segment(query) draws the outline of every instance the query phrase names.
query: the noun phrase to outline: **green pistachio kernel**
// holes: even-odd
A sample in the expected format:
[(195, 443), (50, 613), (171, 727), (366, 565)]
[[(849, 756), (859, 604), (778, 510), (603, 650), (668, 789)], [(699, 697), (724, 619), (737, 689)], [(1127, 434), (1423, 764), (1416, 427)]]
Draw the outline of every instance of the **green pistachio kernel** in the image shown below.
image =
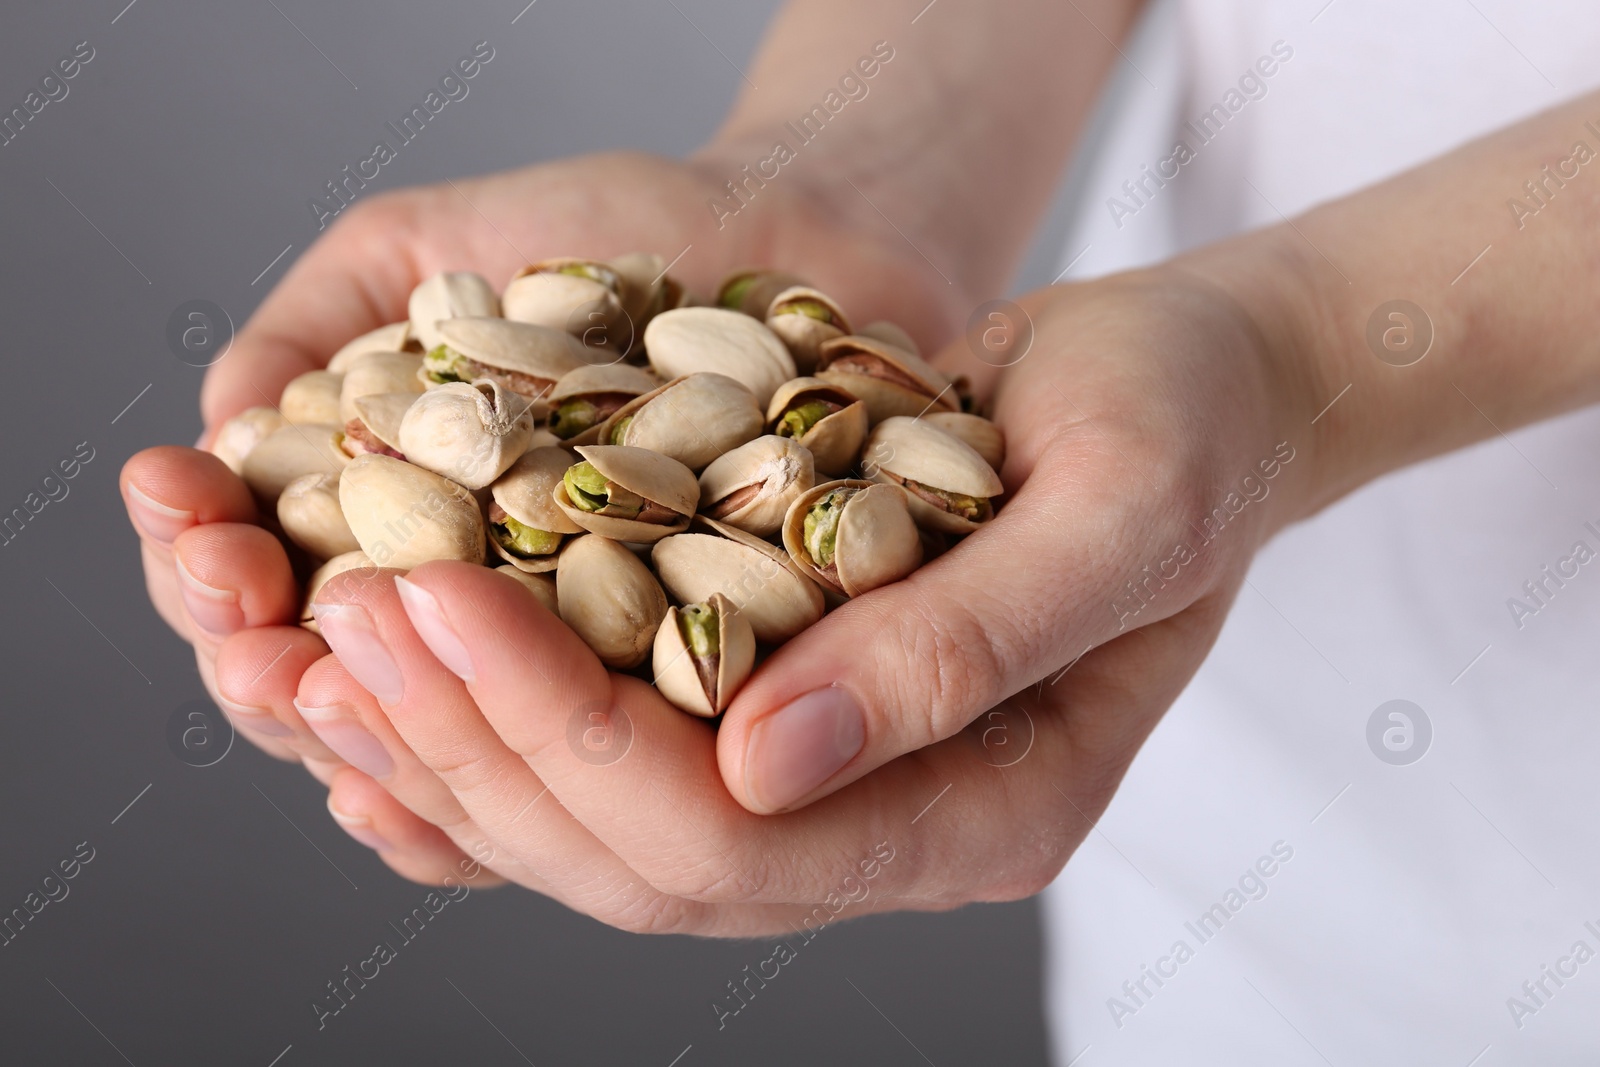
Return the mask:
[(557, 269), (556, 273), (587, 278), (604, 284), (604, 280), (600, 275), (598, 269), (588, 264), (575, 263), (563, 265)]
[(797, 439), (803, 437), (814, 425), (833, 412), (833, 408), (823, 401), (809, 401), (785, 412), (776, 428), (779, 436), (789, 436)]
[(752, 273), (739, 278), (724, 291), (720, 302), (722, 307), (735, 310), (739, 310), (747, 293), (758, 279), (758, 274)]
[(608, 480), (586, 460), (570, 467), (563, 476), (569, 499), (573, 505), (583, 511), (594, 512), (601, 510), (609, 504), (608, 489)]
[(801, 299), (787, 303), (780, 309), (779, 314), (798, 314), (830, 324), (835, 322), (833, 314), (822, 302), (811, 299)]
[(623, 444), (628, 429), (634, 417), (633, 415), (627, 415), (618, 420), (611, 429), (606, 444), (615, 445)]
[(562, 541), (563, 536), (526, 525), (511, 517), (507, 516), (499, 522), (493, 524), (492, 529), (498, 543), (510, 553), (524, 559), (548, 555), (556, 551)]
[(599, 409), (593, 404), (580, 398), (574, 398), (561, 402), (552, 414), (550, 421), (551, 431), (558, 437), (564, 440), (569, 439), (589, 429), (594, 425)]
[(424, 368), (430, 380), (436, 383), (465, 382), (470, 379), (463, 376), (466, 357), (445, 344), (441, 344), (428, 352), (424, 358)]
[(825, 568), (832, 564), (835, 555), (838, 526), (844, 505), (853, 491), (846, 489), (838, 489), (831, 492), (810, 508), (804, 520), (803, 533), (803, 543), (813, 562), (819, 568)]
[(914, 483), (923, 491), (936, 496), (945, 501), (947, 510), (958, 516), (975, 522), (982, 516), (987, 499), (971, 497), (940, 489), (921, 483)]
[(716, 610), (706, 603), (688, 604), (677, 613), (680, 631), (691, 654), (696, 657), (709, 657), (719, 654), (719, 619)]

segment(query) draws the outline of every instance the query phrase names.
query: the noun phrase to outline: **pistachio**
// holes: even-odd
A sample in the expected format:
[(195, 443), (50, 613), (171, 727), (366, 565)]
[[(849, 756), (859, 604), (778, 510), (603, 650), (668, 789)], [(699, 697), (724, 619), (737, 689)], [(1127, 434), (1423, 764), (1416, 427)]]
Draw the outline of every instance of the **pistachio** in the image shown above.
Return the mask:
[(766, 269), (746, 269), (729, 274), (719, 286), (715, 302), (717, 307), (740, 312), (756, 318), (764, 318), (774, 297), (786, 289), (807, 284), (797, 276), (786, 272)]
[(783, 540), (791, 559), (806, 573), (834, 591), (852, 598), (906, 576), (922, 562), (922, 545), (902, 488), (857, 480), (841, 480), (818, 486), (794, 500), (784, 521)]
[(669, 609), (656, 634), (653, 649), (654, 684), (668, 700), (683, 711), (709, 718), (723, 712), (749, 675), (754, 665), (755, 639), (749, 623), (727, 597), (714, 593), (707, 601)]
[(760, 537), (768, 537), (780, 532), (789, 503), (815, 483), (813, 459), (809, 451), (792, 439), (770, 435), (757, 438), (721, 456), (711, 463), (700, 476), (700, 510), (702, 514)]
[(821, 619), (825, 606), (821, 587), (809, 578), (782, 551), (758, 537), (731, 526), (702, 516), (695, 518), (691, 531), (664, 539), (653, 547), (650, 557), (663, 584), (680, 603), (703, 602), (718, 593), (728, 598), (748, 621), (758, 642), (780, 644)]
[(360, 416), (354, 403), (359, 397), (388, 393), (405, 393), (420, 394), (425, 386), (417, 377), (423, 358), (417, 354), (401, 352), (369, 352), (356, 357), (351, 361), (342, 381), (339, 404), (339, 423), (346, 423)]
[(580, 367), (563, 375), (547, 398), (550, 410), (546, 427), (557, 437), (573, 445), (598, 443), (601, 424), (620, 408), (636, 397), (655, 390), (662, 383), (646, 369), (622, 364), (609, 365)]
[(406, 392), (371, 394), (357, 398), (354, 403), (358, 416), (346, 422), (341, 443), (342, 450), (351, 457), (371, 453), (385, 455), (402, 460), (406, 458), (401, 449), (399, 431), (405, 414), (419, 398), (418, 394)]
[(845, 389), (865, 402), (873, 424), (896, 415), (916, 416), (931, 410), (958, 410), (958, 401), (945, 376), (911, 352), (883, 342), (860, 336), (845, 336), (822, 344), (816, 377)]
[(313, 572), (308, 581), (299, 620), (300, 626), (314, 633), (320, 633), (320, 628), (311, 610), (311, 606), (327, 583), (336, 576), (356, 569), (377, 570), (377, 565), (363, 552), (356, 550), (339, 554), (328, 559)]
[(719, 373), (740, 382), (754, 394), (763, 409), (779, 386), (795, 376), (795, 364), (782, 340), (762, 323), (746, 315), (721, 308), (684, 307), (658, 314), (644, 331), (644, 345), (652, 370), (667, 379), (703, 372)]
[(340, 506), (363, 551), (379, 566), (409, 569), (429, 560), (446, 559), (480, 563), (485, 559), (485, 536), (483, 518), (477, 499), (459, 483), (409, 463), (379, 455), (364, 455), (350, 461), (340, 480)]
[(627, 669), (641, 664), (651, 648), (657, 630), (669, 607), (661, 586), (640, 559), (621, 544), (601, 536), (578, 536), (565, 547), (556, 576), (557, 595), (561, 616), (608, 667)]
[(571, 333), (586, 347), (622, 351), (631, 345), (633, 331), (623, 304), (623, 280), (618, 271), (603, 262), (571, 258), (558, 258), (531, 264), (515, 274), (503, 293), (505, 318)]
[(285, 424), (260, 442), (247, 455), (242, 466), (241, 476), (262, 504), (275, 509), (277, 498), (289, 483), (306, 474), (317, 473), (337, 474), (350, 460), (338, 446), (342, 431), (335, 425), (313, 425)]
[(729, 450), (756, 438), (762, 430), (762, 410), (749, 390), (735, 380), (717, 373), (697, 373), (673, 380), (620, 406), (600, 428), (600, 442), (645, 448), (670, 456), (696, 472)]
[(279, 402), (279, 411), (290, 423), (315, 424), (336, 424), (342, 421), (339, 417), (339, 404), (343, 375), (323, 370), (313, 370), (297, 376), (285, 386)]
[[(538, 326), (491, 318), (459, 318), (440, 324), (441, 344), (429, 350), (423, 361), (422, 376), (425, 385), (490, 379), (528, 400), (543, 400), (562, 376), (584, 365), (582, 346), (568, 334)], [(541, 404), (534, 414), (542, 419), (545, 413)]]
[(923, 416), (922, 421), (956, 437), (970, 446), (997, 472), (1003, 467), (1005, 455), (1005, 443), (1003, 433), (995, 423), (981, 416), (964, 412), (934, 412)]
[(976, 450), (957, 437), (921, 420), (895, 416), (874, 427), (863, 455), (862, 465), (871, 481), (899, 486), (906, 490), (911, 511), (918, 524), (953, 534), (969, 533), (994, 516), (992, 498), (1003, 494), (1003, 485), (991, 465)]
[(879, 320), (868, 324), (858, 331), (859, 335), (893, 346), (920, 356), (920, 350), (909, 333), (895, 323), (884, 320)]
[(494, 380), (482, 379), (469, 384), (451, 383), (429, 389), (407, 409), (399, 429), (401, 449), (409, 462), (450, 478), (471, 489), (486, 488), (526, 451), (535, 432), (534, 419), (524, 398), (511, 393)]
[(851, 333), (849, 322), (838, 304), (820, 291), (802, 286), (795, 286), (784, 290), (775, 296), (766, 312), (765, 323), (786, 345), (800, 374), (809, 375), (815, 369), (822, 343)]
[(617, 273), (620, 281), (620, 295), (624, 312), (632, 324), (637, 344), (642, 338), (642, 331), (656, 314), (685, 305), (687, 293), (678, 281), (666, 273), (668, 263), (658, 254), (628, 253), (611, 260), (608, 265)]
[(339, 501), (339, 475), (326, 473), (310, 473), (302, 476), (289, 483), (278, 498), (277, 511), (279, 523), (289, 539), (315, 559), (325, 560), (360, 549), (359, 544), (344, 517)]
[(505, 564), (495, 568), (496, 571), (507, 575), (529, 590), (544, 608), (553, 614), (559, 615), (557, 585), (554, 575), (542, 573), (537, 574), (525, 572), (510, 564)]
[(249, 408), (226, 420), (219, 428), (210, 446), (211, 453), (219, 458), (236, 474), (242, 474), (246, 457), (260, 442), (288, 422), (279, 411), (270, 407), (258, 406)]
[(767, 420), (773, 434), (796, 439), (814, 455), (816, 471), (831, 477), (841, 476), (853, 467), (867, 434), (869, 419), (867, 406), (842, 387), (815, 377), (802, 377), (787, 382), (775, 393), (767, 410)]
[(411, 331), (424, 350), (431, 350), (443, 342), (437, 327), (440, 321), (462, 317), (494, 317), (500, 315), (500, 303), (489, 284), (479, 275), (469, 272), (441, 272), (425, 280), (412, 291), (408, 304)]
[(394, 351), (421, 352), (420, 342), (412, 335), (410, 321), (402, 321), (377, 328), (352, 340), (339, 349), (330, 359), (326, 369), (335, 373), (344, 374), (356, 357), (373, 351)]
[(530, 449), (490, 486), (489, 537), (491, 550), (515, 569), (531, 573), (553, 570), (557, 565), (557, 553), (566, 535), (582, 533), (584, 529), (575, 523), (555, 504), (552, 493), (572, 463), (572, 455), (561, 447), (548, 446)]
[(552, 491), (552, 499), (571, 521), (590, 532), (621, 541), (648, 545), (686, 529), (698, 501), (698, 486), (692, 471), (669, 457), (641, 448), (622, 446), (578, 446), (582, 462), (570, 467)]

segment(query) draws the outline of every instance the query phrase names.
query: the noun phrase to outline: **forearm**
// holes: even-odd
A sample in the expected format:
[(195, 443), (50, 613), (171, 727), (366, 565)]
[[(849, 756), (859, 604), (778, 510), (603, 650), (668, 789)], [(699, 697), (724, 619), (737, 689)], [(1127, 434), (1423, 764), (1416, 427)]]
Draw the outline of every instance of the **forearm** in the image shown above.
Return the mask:
[[(1292, 222), (1207, 249), (1177, 261), (1218, 281), (1248, 308), (1282, 358), (1276, 368), (1311, 451), (1313, 476), (1298, 510), (1303, 515), (1389, 470), (1600, 400), (1600, 242), (1600, 95), (1595, 93), (1503, 130), (1368, 190), (1316, 209)], [(1395, 300), (1411, 301), (1426, 314), (1391, 318), (1379, 309)], [(1416, 360), (1431, 323), (1432, 341), (1423, 358)]]
[[(968, 294), (994, 295), (1009, 279), (1046, 204), (1116, 53), (1111, 42), (1124, 38), (1143, 0), (1082, 0), (1074, 5), (1044, 0), (941, 0), (919, 13), (917, 2), (864, 3), (859, 0), (794, 0), (777, 15), (748, 74), (749, 85), (712, 143), (701, 154), (726, 168), (743, 201), (729, 197), (726, 208), (760, 211), (760, 190), (740, 169), (746, 165), (781, 182), (796, 174), (851, 217), (893, 236), (888, 220), (949, 281)], [(836, 108), (817, 134), (800, 123), (832, 91)], [(793, 161), (761, 167), (781, 141), (793, 152)]]

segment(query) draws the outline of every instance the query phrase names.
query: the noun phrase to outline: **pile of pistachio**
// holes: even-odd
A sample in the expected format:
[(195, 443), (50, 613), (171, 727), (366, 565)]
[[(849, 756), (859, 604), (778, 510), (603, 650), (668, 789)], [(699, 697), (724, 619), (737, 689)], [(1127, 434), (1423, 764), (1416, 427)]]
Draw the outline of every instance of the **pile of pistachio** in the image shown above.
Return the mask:
[(993, 517), (1004, 447), (1000, 429), (973, 411), (964, 385), (926, 364), (903, 329), (883, 321), (854, 329), (838, 302), (785, 272), (749, 269), (727, 277), (709, 306), (688, 295), (653, 254), (629, 254), (608, 262), (563, 257), (527, 266), (498, 294), (476, 273), (437, 273), (411, 293), (408, 319), (365, 334), (286, 386), (277, 407), (252, 407), (219, 428), (211, 450), (244, 478), (309, 575), (303, 624), (315, 629), (308, 605), (331, 576), (358, 568), (411, 568), (436, 558), (489, 564), (525, 585), (612, 669), (643, 668), (670, 702), (692, 714), (714, 717), (730, 703), (758, 656), (818, 621), (829, 608), (902, 577)]

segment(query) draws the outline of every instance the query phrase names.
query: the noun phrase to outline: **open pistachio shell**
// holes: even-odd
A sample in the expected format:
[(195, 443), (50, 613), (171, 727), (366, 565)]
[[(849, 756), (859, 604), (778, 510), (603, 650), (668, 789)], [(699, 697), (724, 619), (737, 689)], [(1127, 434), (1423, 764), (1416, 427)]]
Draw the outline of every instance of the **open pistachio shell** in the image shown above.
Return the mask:
[(488, 486), (527, 450), (536, 426), (527, 401), (488, 378), (469, 383), (451, 383), (430, 388), (407, 409), (400, 425), (400, 450), (408, 461), (476, 490)]
[(630, 669), (645, 661), (658, 628), (668, 609), (668, 602), (660, 584), (641, 560), (624, 546), (601, 536), (588, 535), (574, 538), (563, 551), (555, 579), (561, 618), (576, 632), (607, 667)]
[(669, 609), (655, 636), (652, 663), (655, 685), (665, 698), (683, 711), (710, 718), (724, 711), (753, 669), (756, 640), (749, 624), (727, 597), (714, 593), (707, 601)]
[(822, 344), (816, 376), (845, 389), (865, 402), (873, 424), (895, 415), (916, 416), (926, 411), (958, 411), (958, 398), (945, 377), (919, 357), (896, 346), (860, 336), (845, 336)]
[(409, 569), (436, 558), (481, 563), (485, 556), (485, 534), (482, 513), (476, 498), (457, 482), (406, 462), (379, 455), (364, 455), (350, 461), (340, 480), (340, 506), (363, 551), (379, 566)]
[[(615, 540), (647, 545), (685, 530), (698, 503), (698, 485), (691, 470), (669, 457), (640, 447), (589, 445), (576, 448), (583, 461), (569, 468), (550, 496), (569, 519), (587, 531)], [(574, 503), (570, 492), (574, 484), (582, 492), (584, 507)]]
[(372, 394), (357, 398), (354, 403), (358, 416), (346, 423), (341, 447), (351, 457), (368, 453), (389, 455), (393, 458), (405, 459), (400, 442), (400, 427), (406, 412), (419, 398), (419, 394), (409, 392)]
[(970, 446), (997, 472), (1004, 466), (1005, 442), (1003, 432), (994, 422), (981, 416), (964, 412), (932, 412), (922, 417), (922, 421), (956, 437)]
[(563, 376), (546, 398), (550, 409), (546, 427), (559, 438), (572, 445), (597, 443), (602, 425), (615, 411), (634, 398), (657, 389), (662, 383), (654, 374), (642, 368), (620, 364), (579, 367)]
[(585, 346), (620, 351), (631, 343), (633, 331), (623, 304), (623, 278), (615, 268), (603, 262), (564, 256), (529, 265), (518, 272), (507, 285), (502, 298), (505, 318), (558, 330), (583, 338)]
[(746, 315), (721, 308), (684, 307), (658, 314), (645, 330), (644, 343), (651, 368), (667, 379), (703, 372), (720, 373), (741, 383), (755, 395), (758, 405), (764, 408), (777, 388), (796, 375), (794, 362), (783, 342), (761, 322)]
[(462, 317), (492, 317), (500, 315), (500, 303), (489, 284), (479, 275), (471, 272), (440, 272), (425, 280), (411, 292), (408, 303), (408, 311), (412, 332), (424, 350), (431, 350), (442, 342), (436, 325), (441, 321)]
[(529, 450), (490, 486), (491, 499), (488, 533), (490, 548), (512, 568), (528, 573), (542, 573), (556, 568), (559, 549), (566, 536), (584, 532), (554, 501), (552, 494), (573, 462), (573, 456), (564, 447), (547, 446)]
[(681, 283), (666, 273), (668, 265), (663, 256), (647, 253), (628, 253), (610, 260), (609, 264), (617, 273), (621, 283), (620, 292), (623, 308), (633, 324), (634, 330), (641, 333), (651, 318), (662, 311), (684, 306), (686, 293)]
[(289, 483), (306, 474), (337, 474), (349, 461), (349, 457), (338, 447), (342, 432), (338, 426), (317, 424), (308, 425), (286, 424), (273, 432), (248, 453), (242, 466), (241, 476), (260, 502), (274, 509), (279, 496)]
[(815, 487), (795, 500), (784, 522), (783, 541), (791, 559), (807, 574), (837, 592), (853, 597), (900, 579), (915, 570), (922, 560), (922, 546), (917, 527), (910, 514), (905, 492), (898, 487), (857, 480), (840, 480)]
[(359, 544), (344, 517), (339, 501), (339, 474), (314, 473), (301, 476), (288, 484), (278, 498), (277, 513), (280, 525), (291, 540), (315, 559), (326, 560), (359, 549)]
[(377, 328), (352, 340), (339, 349), (330, 359), (326, 369), (332, 372), (343, 374), (356, 357), (373, 351), (398, 351), (421, 352), (420, 342), (412, 335), (410, 321), (402, 321)]
[(495, 568), (497, 572), (508, 575), (529, 590), (546, 610), (559, 616), (557, 585), (555, 577), (547, 573), (527, 573), (509, 564), (505, 564)]
[(386, 393), (404, 393), (421, 394), (425, 384), (417, 378), (423, 357), (419, 354), (402, 352), (368, 352), (353, 359), (344, 375), (341, 387), (339, 406), (339, 423), (345, 423), (359, 416), (354, 402), (360, 397)]
[(800, 374), (809, 376), (815, 368), (822, 342), (852, 333), (848, 319), (837, 302), (818, 290), (804, 286), (794, 286), (784, 290), (775, 296), (766, 312), (765, 323), (786, 345)]
[(671, 381), (622, 405), (602, 425), (598, 440), (604, 443), (646, 448), (674, 458), (692, 470), (701, 470), (722, 454), (759, 436), (762, 428), (762, 410), (752, 393), (737, 381), (717, 373), (695, 373)]
[(815, 472), (811, 452), (791, 438), (767, 435), (755, 439), (720, 456), (708, 466), (699, 478), (700, 513), (760, 537), (769, 537), (779, 532), (790, 502), (815, 484)]
[(991, 500), (1005, 491), (997, 474), (982, 456), (962, 440), (917, 418), (893, 417), (874, 427), (862, 457), (862, 468), (871, 481), (900, 486), (906, 490), (911, 511), (918, 524), (953, 534), (967, 534), (994, 516)]
[(858, 331), (859, 335), (885, 343), (920, 356), (920, 350), (911, 335), (895, 323), (884, 320), (879, 320), (868, 324)]
[(210, 446), (211, 453), (219, 458), (236, 474), (242, 474), (245, 459), (260, 442), (288, 422), (280, 412), (270, 407), (258, 406), (249, 408), (226, 420), (219, 428)]
[(377, 570), (377, 565), (363, 552), (356, 550), (337, 555), (328, 559), (312, 573), (308, 581), (299, 620), (300, 626), (314, 633), (320, 633), (320, 628), (311, 610), (311, 606), (325, 585), (333, 578), (340, 574), (357, 569)]
[(718, 287), (715, 302), (716, 307), (737, 311), (759, 319), (764, 318), (773, 298), (780, 292), (791, 287), (805, 285), (805, 280), (788, 272), (758, 268), (735, 271), (726, 276)]
[[(584, 365), (582, 346), (568, 334), (539, 326), (493, 318), (460, 318), (439, 324), (440, 344), (426, 354), (421, 377), (426, 385), (491, 378), (507, 389), (529, 399), (542, 400), (562, 376)], [(535, 415), (543, 418), (542, 408)]]
[(339, 424), (339, 404), (343, 375), (323, 370), (313, 370), (297, 376), (286, 385), (280, 397), (279, 410), (286, 420), (293, 423)]
[(815, 377), (802, 377), (786, 382), (774, 395), (766, 411), (769, 431), (783, 437), (792, 437), (812, 453), (818, 473), (832, 477), (842, 476), (854, 466), (868, 432), (869, 416), (866, 405), (842, 387)]
[(732, 601), (751, 626), (757, 641), (778, 645), (820, 620), (826, 607), (821, 586), (806, 576), (782, 551), (758, 537), (703, 516), (696, 518), (690, 531), (658, 542), (650, 554), (658, 575), (673, 597), (683, 603), (703, 602), (718, 592)]

